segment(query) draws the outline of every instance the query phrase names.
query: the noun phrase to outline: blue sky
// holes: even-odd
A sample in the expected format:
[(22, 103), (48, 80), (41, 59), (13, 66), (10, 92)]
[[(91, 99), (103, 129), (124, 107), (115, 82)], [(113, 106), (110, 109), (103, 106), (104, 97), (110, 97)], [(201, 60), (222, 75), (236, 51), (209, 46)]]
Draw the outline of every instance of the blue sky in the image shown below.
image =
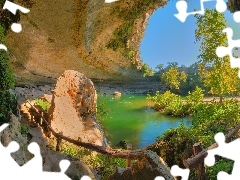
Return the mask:
[[(188, 16), (184, 23), (181, 22), (173, 15), (178, 13), (175, 5), (176, 5), (177, 0), (171, 0), (165, 7), (157, 9), (154, 13), (150, 18), (146, 29), (145, 34), (140, 46), (140, 55), (143, 61), (147, 63), (151, 67), (154, 69), (158, 64), (162, 64), (167, 65), (167, 62), (178, 62), (180, 66), (181, 64), (188, 66), (192, 64), (197, 61), (197, 57), (200, 53), (199, 48), (200, 43), (194, 44), (195, 38), (196, 20), (193, 15)], [(233, 19), (233, 14), (228, 11), (224, 12), (228, 27), (232, 27), (234, 34), (233, 39), (240, 39), (240, 23), (237, 24)], [(200, 0), (191, 0), (188, 3), (188, 12), (191, 12), (195, 9), (200, 10)], [(203, 7), (210, 9), (214, 9), (217, 1), (212, 1), (210, 2), (205, 2)]]

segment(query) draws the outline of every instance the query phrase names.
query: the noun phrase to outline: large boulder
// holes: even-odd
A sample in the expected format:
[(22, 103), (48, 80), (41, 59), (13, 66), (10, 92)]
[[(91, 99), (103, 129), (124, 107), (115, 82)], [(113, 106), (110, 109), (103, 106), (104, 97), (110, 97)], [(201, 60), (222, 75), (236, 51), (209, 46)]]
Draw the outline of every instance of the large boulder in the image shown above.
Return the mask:
[(87, 142), (102, 146), (105, 146), (105, 139), (102, 132), (100, 127), (97, 123), (95, 117), (97, 97), (96, 91), (92, 82), (92, 81), (83, 74), (79, 72), (71, 70), (67, 70), (57, 79), (57, 83), (53, 91), (53, 96), (50, 109), (49, 110), (49, 120), (48, 120), (52, 127), (56, 132), (62, 132), (64, 135), (76, 140)]

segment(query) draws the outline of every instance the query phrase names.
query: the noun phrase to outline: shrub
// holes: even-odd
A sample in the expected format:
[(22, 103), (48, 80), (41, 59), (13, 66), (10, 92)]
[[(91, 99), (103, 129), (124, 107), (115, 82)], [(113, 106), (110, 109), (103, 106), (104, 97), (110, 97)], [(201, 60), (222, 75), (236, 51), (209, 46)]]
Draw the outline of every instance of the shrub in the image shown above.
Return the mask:
[(159, 110), (163, 110), (171, 103), (175, 100), (178, 99), (179, 96), (178, 96), (174, 94), (169, 91), (167, 91), (163, 94), (160, 94), (158, 90), (154, 96), (150, 96), (148, 93), (147, 98), (147, 100), (151, 100), (150, 101), (154, 102), (154, 109)]
[(196, 86), (195, 90), (191, 93), (192, 92), (188, 92), (188, 96), (186, 98), (189, 103), (198, 104), (202, 102), (204, 98), (204, 90), (200, 88), (197, 86)]
[(46, 113), (49, 109), (51, 104), (47, 101), (42, 99), (36, 99), (35, 104), (35, 105), (40, 106)]
[[(14, 85), (14, 79), (13, 75), (12, 70), (10, 67), (9, 61), (9, 57), (5, 51), (4, 50), (0, 50), (0, 90), (5, 91), (3, 90), (7, 90), (13, 87)], [(1, 43), (5, 44), (5, 30), (1, 25), (0, 27), (0, 39)]]
[(9, 116), (9, 112), (11, 112), (15, 114), (17, 114), (17, 100), (15, 96), (8, 91), (0, 91), (0, 124), (2, 124), (6, 122), (8, 122)]
[(231, 174), (233, 167), (233, 162), (231, 161), (229, 161), (222, 159), (220, 160), (219, 161), (215, 163), (213, 167), (207, 167), (207, 171), (208, 177), (210, 180), (212, 180), (216, 179), (217, 175), (220, 171), (224, 171), (229, 174)]
[(182, 100), (180, 96), (177, 96), (175, 97), (173, 102), (168, 104), (165, 108), (165, 114), (175, 116), (185, 116), (187, 111), (185, 111), (185, 108)]
[(99, 122), (100, 122), (106, 119), (108, 115), (108, 114), (111, 110), (112, 109), (108, 108), (107, 104), (107, 100), (105, 99), (101, 100), (102, 101), (98, 100), (96, 115), (96, 117), (98, 121)]

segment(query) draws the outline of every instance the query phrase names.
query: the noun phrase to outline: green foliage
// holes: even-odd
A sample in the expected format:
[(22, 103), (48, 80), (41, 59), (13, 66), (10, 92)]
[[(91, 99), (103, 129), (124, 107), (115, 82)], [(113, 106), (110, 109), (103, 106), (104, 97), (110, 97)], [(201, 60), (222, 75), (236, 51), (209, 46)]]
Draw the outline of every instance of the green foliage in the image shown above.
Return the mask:
[(174, 94), (169, 91), (166, 91), (166, 92), (162, 94), (161, 94), (158, 90), (154, 96), (149, 96), (151, 95), (147, 94), (147, 100), (149, 100), (153, 102), (154, 102), (154, 109), (161, 111), (163, 110), (171, 103), (177, 98), (178, 98), (178, 96)]
[(68, 154), (74, 157), (78, 157), (79, 158), (83, 156), (84, 154), (83, 150), (80, 150), (75, 147), (72, 145), (68, 143), (65, 143), (62, 148), (61, 151), (63, 153)]
[(133, 27), (133, 24), (132, 24), (127, 21), (128, 22), (123, 23), (120, 27), (115, 30), (113, 34), (113, 37), (109, 42), (106, 47), (108, 48), (112, 48), (115, 51), (119, 49), (120, 48), (127, 48), (127, 42), (131, 35)]
[(183, 102), (181, 98), (181, 97), (176, 95), (172, 103), (171, 101), (165, 108), (165, 114), (173, 116), (185, 116), (187, 111), (186, 112), (184, 104)]
[[(14, 78), (9, 62), (9, 58), (6, 52), (2, 50), (0, 52), (0, 124), (1, 124), (8, 121), (9, 116), (9, 112), (16, 113), (17, 111), (17, 101), (15, 96), (11, 94), (8, 90), (14, 86)], [(4, 44), (5, 42), (5, 30), (1, 25), (0, 27), (0, 42)], [(0, 17), (3, 18), (5, 17)]]
[(220, 160), (219, 161), (215, 163), (213, 167), (207, 167), (207, 172), (209, 180), (213, 180), (217, 179), (217, 174), (221, 171), (223, 171), (229, 174), (231, 174), (233, 167), (233, 161), (229, 161), (222, 159)]
[(163, 73), (161, 78), (162, 82), (166, 83), (166, 85), (168, 85), (170, 89), (179, 89), (180, 83), (180, 81), (186, 82), (186, 79), (187, 77), (184, 71), (180, 73), (178, 69), (178, 67), (174, 66), (172, 67), (170, 67), (168, 71)]
[(145, 62), (142, 66), (141, 71), (142, 72), (144, 77), (149, 76), (153, 76), (154, 74), (154, 70), (153, 72), (152, 68), (150, 68)]
[(197, 86), (196, 86), (195, 90), (191, 93), (190, 91), (188, 94), (188, 96), (186, 96), (187, 102), (188, 103), (195, 105), (201, 103), (202, 103), (202, 102), (204, 98), (204, 90), (200, 88)]
[[(4, 50), (0, 50), (0, 90), (7, 90), (13, 87), (14, 85), (14, 79), (12, 71), (10, 67), (9, 60), (9, 58), (7, 54)], [(0, 27), (0, 42), (4, 44), (5, 42), (5, 32), (4, 34), (5, 29), (1, 26)]]
[(94, 154), (90, 151), (86, 149), (82, 148), (79, 148), (69, 143), (65, 143), (62, 147), (61, 152), (62, 153), (68, 154), (72, 156), (76, 157), (80, 159), (84, 162), (89, 166), (94, 169), (98, 171), (98, 173), (101, 177), (101, 179), (107, 179), (110, 175), (114, 173), (116, 169), (116, 167), (125, 167), (126, 163), (126, 160), (121, 158), (114, 158), (106, 155), (98, 154)]
[(202, 40), (200, 48), (201, 53), (198, 57), (200, 60), (199, 68), (200, 72), (200, 76), (202, 79), (205, 86), (210, 88), (209, 93), (220, 96), (221, 100), (225, 95), (233, 93), (237, 91), (237, 86), (239, 82), (238, 73), (238, 69), (232, 69), (230, 65), (230, 61), (228, 56), (221, 58), (218, 57), (215, 52), (218, 46), (227, 46), (227, 38), (226, 33), (222, 33), (222, 30), (227, 27), (225, 19), (224, 14), (218, 13), (215, 9), (213, 10), (206, 9), (204, 15), (194, 15), (197, 19), (197, 25), (198, 27), (195, 32), (196, 41), (200, 41)]
[(35, 104), (35, 105), (40, 106), (45, 112), (49, 112), (48, 111), (51, 105), (48, 101), (41, 99), (36, 99)]
[(109, 107), (108, 109), (107, 100), (106, 99), (100, 100), (102, 101), (98, 100), (97, 106), (96, 117), (99, 123), (104, 120), (107, 119), (108, 113), (112, 111), (111, 110)]
[(17, 100), (15, 96), (8, 91), (0, 91), (0, 125), (6, 122), (8, 122), (9, 114), (9, 112), (11, 112), (15, 114), (17, 114)]
[(126, 164), (126, 160), (121, 158), (115, 158), (105, 155), (99, 154), (97, 155), (88, 161), (88, 163), (92, 168), (96, 169), (101, 176), (101, 179), (105, 180), (109, 178), (108, 177), (116, 171), (116, 167), (120, 167), (125, 168)]
[(154, 96), (147, 95), (147, 100), (154, 102), (154, 106), (153, 107), (154, 109), (162, 112), (168, 115), (175, 116), (184, 116), (188, 115), (188, 111), (180, 96), (170, 92), (171, 91), (167, 91), (161, 95), (158, 90)]
[(0, 51), (0, 90), (7, 90), (13, 87), (14, 85), (14, 79), (12, 71), (10, 67), (9, 60), (9, 59), (5, 51)]
[[(239, 124), (240, 114), (240, 106), (235, 98), (230, 100), (226, 100), (221, 103), (214, 101), (207, 103), (199, 103), (194, 107), (195, 109), (192, 114), (192, 127), (187, 128), (182, 123), (178, 128), (174, 129), (170, 129), (157, 139), (159, 142), (157, 147), (151, 147), (152, 150), (158, 153), (166, 161), (169, 166), (176, 164), (178, 164), (183, 167), (182, 160), (191, 157), (192, 153), (192, 145), (197, 142), (201, 143), (204, 149), (216, 142), (214, 141), (214, 135), (219, 132), (223, 132), (225, 134), (231, 130), (231, 129)], [(216, 173), (219, 169), (224, 167), (224, 172), (226, 170), (230, 170), (232, 166), (231, 162), (220, 161), (218, 165), (208, 169), (209, 177), (215, 177)], [(225, 163), (226, 167), (223, 166)]]
[(181, 82), (180, 85), (179, 90), (180, 88), (181, 95), (188, 95), (189, 90), (190, 92), (195, 90), (196, 86), (197, 86), (202, 89), (203, 89), (205, 93), (203, 94), (207, 94), (206, 92), (210, 91), (209, 90), (208, 88), (204, 87), (203, 83), (202, 82), (199, 77), (198, 73), (188, 73), (187, 76), (186, 82)]
[(29, 128), (28, 127), (24, 125), (20, 125), (18, 128), (20, 133), (21, 133), (23, 137), (25, 136), (26, 137), (29, 131)]

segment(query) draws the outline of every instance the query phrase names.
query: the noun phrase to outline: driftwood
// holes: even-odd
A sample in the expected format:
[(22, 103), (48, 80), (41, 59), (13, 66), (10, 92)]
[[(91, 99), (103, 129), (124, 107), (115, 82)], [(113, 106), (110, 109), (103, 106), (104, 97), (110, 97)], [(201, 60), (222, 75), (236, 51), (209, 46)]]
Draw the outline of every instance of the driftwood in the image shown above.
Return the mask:
[[(42, 117), (42, 121), (44, 122), (51, 133), (58, 139), (62, 139), (67, 141), (75, 145), (83, 147), (97, 152), (103, 154), (108, 155), (114, 157), (129, 159), (138, 159), (146, 150), (146, 148), (139, 149), (135, 150), (128, 150), (114, 149), (110, 147), (105, 147), (84, 142), (78, 141), (63, 135), (62, 133), (59, 133), (54, 130), (53, 129), (46, 120)], [(37, 108), (28, 101), (27, 101), (31, 106), (33, 108), (38, 112)]]
[[(219, 144), (215, 143), (208, 147), (209, 148), (204, 149), (195, 156), (192, 158), (188, 158), (187, 160), (183, 160), (183, 163), (185, 167), (190, 169), (195, 168), (198, 166), (207, 155), (208, 154), (207, 151), (218, 147), (218, 145)], [(237, 133), (240, 128), (240, 125), (237, 126), (228, 133), (225, 137), (225, 141), (228, 142), (229, 142), (232, 137)]]

